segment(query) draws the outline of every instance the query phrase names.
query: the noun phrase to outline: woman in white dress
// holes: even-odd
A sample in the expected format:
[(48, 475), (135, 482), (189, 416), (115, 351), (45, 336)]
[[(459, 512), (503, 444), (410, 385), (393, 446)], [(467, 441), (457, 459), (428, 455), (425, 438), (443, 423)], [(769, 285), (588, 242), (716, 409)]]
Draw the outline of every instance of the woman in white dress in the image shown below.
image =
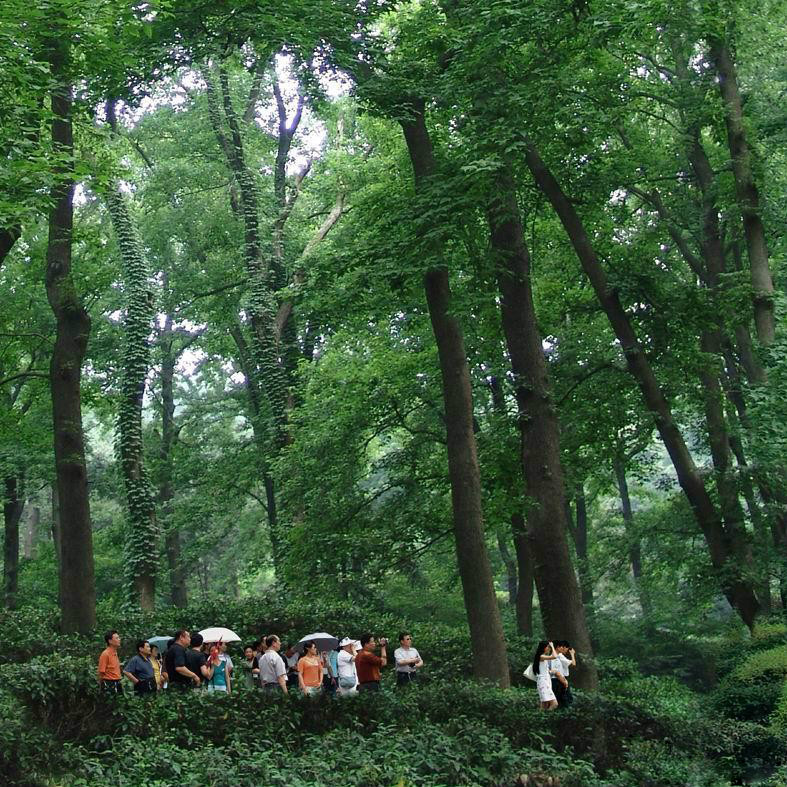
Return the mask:
[(551, 668), (550, 662), (556, 658), (556, 651), (552, 642), (540, 641), (536, 650), (533, 661), (533, 671), (537, 678), (536, 682), (540, 703), (540, 709), (545, 710), (552, 710), (558, 706), (557, 700), (552, 688), (551, 679), (556, 670)]

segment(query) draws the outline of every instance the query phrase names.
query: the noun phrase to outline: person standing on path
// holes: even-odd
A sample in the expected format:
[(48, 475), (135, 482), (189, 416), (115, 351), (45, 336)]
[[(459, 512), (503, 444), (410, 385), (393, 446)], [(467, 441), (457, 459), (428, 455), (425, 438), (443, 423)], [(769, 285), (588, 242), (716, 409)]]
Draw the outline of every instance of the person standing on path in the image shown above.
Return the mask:
[(103, 690), (109, 693), (122, 693), (121, 671), (118, 653), (121, 643), (120, 636), (116, 630), (109, 630), (104, 637), (106, 647), (99, 656), (98, 665), (98, 678), (99, 684)]
[(356, 657), (356, 645), (355, 641), (349, 638), (343, 638), (339, 644), (340, 649), (337, 655), (337, 668), (338, 682), (337, 691), (340, 697), (356, 693), (358, 680), (355, 663)]
[(287, 679), (288, 689), (293, 689), (298, 687), (299, 683), (298, 670), (297, 666), (300, 656), (296, 648), (292, 643), (288, 643), (284, 651), (280, 651), (280, 656), (284, 659), (287, 672)]
[(132, 683), (136, 694), (147, 694), (157, 692), (157, 686), (154, 667), (151, 658), (151, 647), (147, 640), (141, 640), (136, 643), (136, 654), (127, 661), (123, 669), (124, 674)]
[(380, 650), (379, 657), (374, 652), (377, 644), (374, 637), (370, 634), (364, 634), (360, 640), (362, 651), (357, 654), (355, 664), (358, 677), (358, 691), (365, 692), (380, 691), (380, 669), (387, 664), (386, 647), (388, 643), (387, 639), (381, 638), (379, 642)]
[(556, 651), (552, 642), (540, 641), (534, 655), (532, 666), (533, 672), (537, 677), (536, 682), (540, 703), (540, 709), (545, 710), (552, 710), (557, 707), (558, 703), (552, 688), (551, 679), (555, 671), (549, 664), (556, 658)]
[(259, 672), (257, 657), (255, 653), (255, 646), (251, 644), (245, 647), (244, 652), (244, 657), (240, 664), (239, 669), (242, 676), (242, 680), (241, 685), (246, 689), (253, 689), (258, 682)]
[(555, 647), (557, 654), (556, 659), (549, 665), (555, 669), (555, 675), (553, 678), (553, 691), (555, 688), (555, 684), (558, 683), (559, 689), (555, 692), (559, 707), (569, 707), (573, 702), (573, 696), (568, 681), (570, 668), (576, 666), (576, 653), (567, 640), (561, 640), (555, 643)]
[(168, 676), (168, 684), (170, 688), (183, 689), (189, 689), (192, 685), (199, 686), (201, 682), (201, 677), (187, 666), (187, 648), (191, 641), (190, 633), (186, 630), (181, 630), (175, 633), (174, 642), (168, 647), (164, 658), (165, 670)]
[(409, 685), (416, 680), (417, 670), (422, 667), (424, 663), (416, 649), (412, 645), (412, 635), (408, 632), (402, 632), (399, 636), (399, 640), (400, 646), (394, 652), (394, 656), (397, 687), (405, 686)]
[[(190, 646), (186, 653), (186, 665), (191, 672), (195, 674), (200, 678), (200, 682), (211, 679), (213, 675), (213, 665), (208, 663), (208, 658), (206, 653), (202, 651), (204, 639), (200, 633), (194, 633), (190, 639)], [(196, 686), (201, 685), (198, 682)]]
[(281, 642), (277, 635), (269, 635), (265, 641), (266, 647), (265, 653), (259, 659), (260, 680), (264, 691), (274, 691), (281, 690), (284, 694), (288, 693), (285, 663), (279, 654)]
[(297, 666), (299, 685), (301, 692), (305, 695), (313, 696), (319, 694), (322, 688), (323, 666), (323, 662), (319, 655), (316, 642), (310, 641), (305, 644), (303, 656), (298, 661)]
[(163, 689), (166, 685), (168, 676), (164, 669), (159, 649), (156, 645), (150, 645), (151, 651), (150, 660), (153, 668), (156, 685), (157, 690)]

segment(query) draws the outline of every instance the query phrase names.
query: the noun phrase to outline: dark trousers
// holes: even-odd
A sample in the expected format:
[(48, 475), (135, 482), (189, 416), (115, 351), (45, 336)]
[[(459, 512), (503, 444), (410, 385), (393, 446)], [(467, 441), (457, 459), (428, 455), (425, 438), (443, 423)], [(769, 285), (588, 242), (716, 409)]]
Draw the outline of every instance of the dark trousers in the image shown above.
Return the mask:
[(106, 679), (102, 681), (102, 690), (107, 693), (114, 694), (123, 694), (123, 689), (121, 680), (106, 680)]
[(408, 686), (416, 681), (418, 675), (414, 672), (396, 671), (396, 683), (397, 687)]
[(558, 703), (558, 707), (567, 707), (573, 703), (573, 697), (571, 694), (570, 687), (564, 687), (562, 683), (556, 678), (552, 678), (551, 682), (552, 688)]
[(360, 683), (357, 688), (358, 692), (375, 692), (380, 690), (380, 685), (379, 681), (367, 681), (369, 682)]
[(323, 676), (323, 681), (322, 688), (324, 693), (332, 696), (336, 694), (336, 680), (330, 677), (330, 675)]
[(134, 685), (134, 692), (137, 694), (145, 694), (154, 693), (156, 690), (156, 684), (154, 678), (140, 680), (137, 684)]

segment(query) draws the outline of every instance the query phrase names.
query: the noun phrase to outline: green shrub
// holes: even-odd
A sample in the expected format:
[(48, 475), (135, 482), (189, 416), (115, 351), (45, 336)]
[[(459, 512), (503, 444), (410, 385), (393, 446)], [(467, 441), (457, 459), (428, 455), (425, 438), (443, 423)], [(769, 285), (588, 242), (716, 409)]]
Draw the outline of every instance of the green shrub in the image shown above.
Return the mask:
[(729, 717), (742, 720), (764, 722), (775, 709), (781, 695), (787, 674), (787, 646), (781, 645), (763, 650), (756, 650), (748, 654), (721, 682), (713, 697), (713, 708)]
[(631, 743), (626, 752), (626, 767), (608, 776), (609, 784), (618, 787), (630, 787), (635, 784), (639, 787), (724, 787), (730, 783), (721, 779), (715, 769), (704, 758), (677, 756), (673, 748), (661, 741), (639, 740)]

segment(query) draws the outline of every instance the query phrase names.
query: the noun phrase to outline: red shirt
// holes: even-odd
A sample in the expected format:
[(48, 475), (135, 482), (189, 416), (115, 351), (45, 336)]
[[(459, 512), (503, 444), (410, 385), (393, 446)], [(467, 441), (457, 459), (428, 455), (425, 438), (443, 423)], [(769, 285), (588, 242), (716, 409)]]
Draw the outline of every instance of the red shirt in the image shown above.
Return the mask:
[(383, 664), (382, 658), (368, 651), (362, 650), (356, 656), (355, 664), (359, 683), (363, 683), (380, 680), (380, 668)]

